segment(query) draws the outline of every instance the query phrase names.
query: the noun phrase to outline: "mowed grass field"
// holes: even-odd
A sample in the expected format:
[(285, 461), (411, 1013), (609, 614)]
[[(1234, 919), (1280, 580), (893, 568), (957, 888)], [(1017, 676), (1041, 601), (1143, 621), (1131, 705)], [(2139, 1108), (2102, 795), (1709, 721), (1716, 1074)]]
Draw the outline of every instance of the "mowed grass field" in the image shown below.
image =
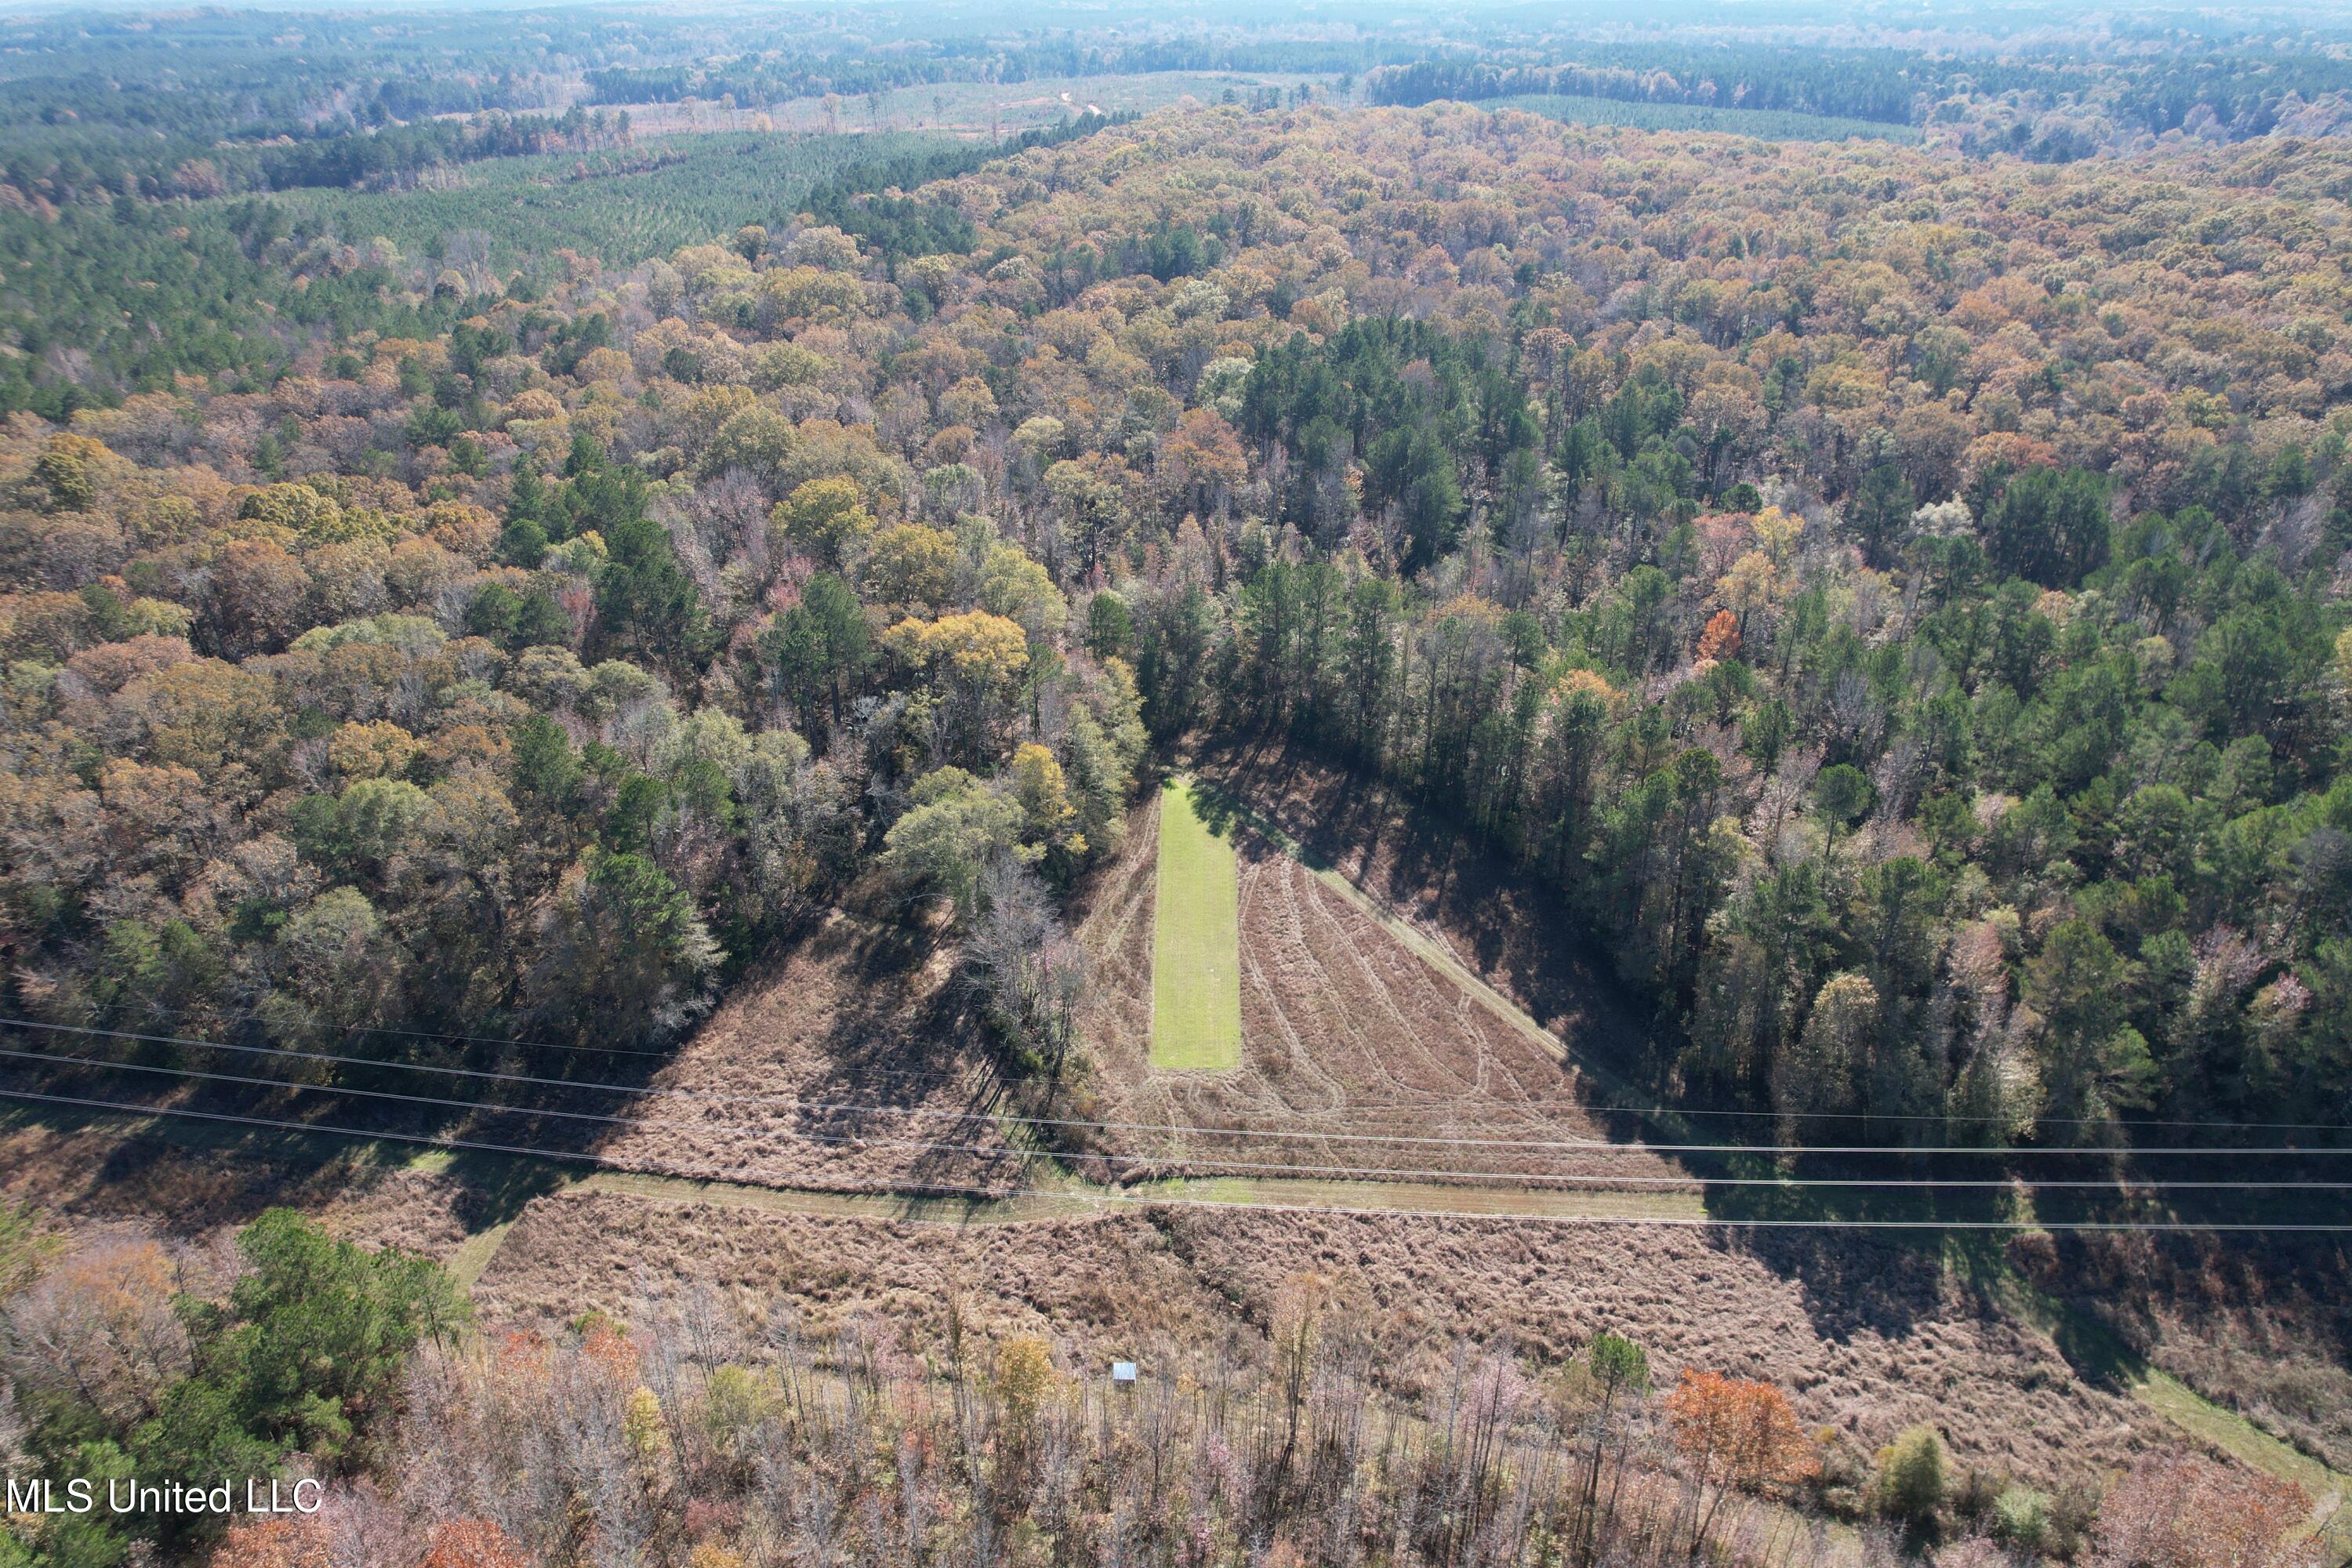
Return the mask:
[(1199, 812), (1188, 780), (1170, 780), (1163, 788), (1158, 841), (1153, 955), (1153, 1005), (1150, 1063), (1160, 1069), (1223, 1070), (1239, 1067), (1241, 1057), (1240, 921), (1237, 861), (1231, 839), (1213, 831)]

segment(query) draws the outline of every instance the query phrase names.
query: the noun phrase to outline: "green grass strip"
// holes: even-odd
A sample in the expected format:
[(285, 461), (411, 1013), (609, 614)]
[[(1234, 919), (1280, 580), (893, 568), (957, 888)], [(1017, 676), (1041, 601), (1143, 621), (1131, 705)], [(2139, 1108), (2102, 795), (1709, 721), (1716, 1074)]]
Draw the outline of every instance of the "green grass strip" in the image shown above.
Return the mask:
[(1189, 780), (1170, 780), (1163, 788), (1159, 832), (1153, 965), (1153, 1023), (1150, 1060), (1156, 1069), (1221, 1070), (1238, 1067), (1241, 1058), (1238, 877), (1233, 841), (1212, 828), (1198, 811)]

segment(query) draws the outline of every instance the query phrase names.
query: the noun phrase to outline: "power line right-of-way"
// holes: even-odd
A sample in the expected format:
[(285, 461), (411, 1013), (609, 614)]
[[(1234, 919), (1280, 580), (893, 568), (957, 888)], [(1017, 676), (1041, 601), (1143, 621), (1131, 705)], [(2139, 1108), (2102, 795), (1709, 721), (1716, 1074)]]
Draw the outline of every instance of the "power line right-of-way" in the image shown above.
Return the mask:
[(994, 1159), (1074, 1158), (1148, 1168), (1161, 1165), (1265, 1174), (1338, 1178), (1622, 1186), (1938, 1189), (1998, 1191), (2086, 1190), (2132, 1196), (2168, 1191), (2352, 1192), (2352, 1181), (2142, 1180), (1918, 1178), (1717, 1177), (1315, 1164), (1107, 1151), (1053, 1156), (1009, 1146), (819, 1132), (767, 1125), (655, 1119), (484, 1101), (75, 1057), (0, 1048), (0, 1058), (290, 1091), (333, 1095), (527, 1118), (549, 1118), (635, 1129), (719, 1131), (856, 1150), (877, 1149), (980, 1155)]
[(137, 1041), (333, 1065), (419, 1073), (559, 1090), (598, 1092), (839, 1114), (992, 1121), (1005, 1125), (1101, 1132), (1150, 1132), (1182, 1136), (1481, 1148), (1669, 1154), (1775, 1154), (1971, 1157), (2292, 1157), (2352, 1155), (2352, 1145), (2203, 1145), (2137, 1146), (2003, 1144), (1860, 1144), (1619, 1142), (1602, 1139), (1541, 1140), (1209, 1126), (976, 1112), (939, 1109), (611, 1083), (353, 1056), (0, 1017), (0, 1026)]
[[(583, 1053), (670, 1061), (677, 1058), (675, 1050), (591, 1045), (368, 1025), (341, 1030), (342, 1037), (382, 1036), (570, 1053)], [(2352, 1121), (2299, 1122), (2209, 1119), (2133, 1119), (2122, 1126), (2208, 1131), (2352, 1132)], [(1739, 1118), (1778, 1121), (1788, 1113), (1767, 1108), (1625, 1106), (1601, 1102), (1584, 1107), (1589, 1113), (1645, 1119)], [(1967, 1123), (2005, 1123), (2011, 1119), (1990, 1113), (1843, 1111), (1806, 1111), (1810, 1121), (1940, 1124)], [(0, 1016), (0, 1027), (26, 1027), (182, 1044), (218, 1046), (222, 1043), (169, 1035), (147, 1034)], [(935, 1073), (861, 1064), (856, 1070), (860, 1079), (930, 1084), (939, 1081)], [(2113, 1126), (2107, 1119), (2047, 1116), (2035, 1118), (2040, 1126)], [(261, 1022), (265, 1016), (254, 1010), (233, 1010), (218, 1016), (247, 1022)]]
[(1027, 1197), (1103, 1205), (1213, 1208), (1456, 1222), (1538, 1223), (1598, 1226), (1869, 1231), (2023, 1231), (2148, 1233), (2352, 1234), (2352, 1224), (2282, 1221), (2088, 1221), (2031, 1219), (1916, 1219), (1706, 1215), (1561, 1215), (1307, 1203), (1271, 1199), (1230, 1200), (1089, 1188), (1026, 1187), (1000, 1189), (913, 1183), (892, 1188), (801, 1189), (745, 1180), (722, 1172), (681, 1167), (663, 1160), (625, 1163), (593, 1152), (421, 1134), (388, 1132), (293, 1121), (2, 1089), (0, 1099), (147, 1116), (165, 1116), (292, 1132), (542, 1159), (590, 1165), (625, 1174), (650, 1175), (787, 1195), (917, 1201), (933, 1197), (995, 1203)]

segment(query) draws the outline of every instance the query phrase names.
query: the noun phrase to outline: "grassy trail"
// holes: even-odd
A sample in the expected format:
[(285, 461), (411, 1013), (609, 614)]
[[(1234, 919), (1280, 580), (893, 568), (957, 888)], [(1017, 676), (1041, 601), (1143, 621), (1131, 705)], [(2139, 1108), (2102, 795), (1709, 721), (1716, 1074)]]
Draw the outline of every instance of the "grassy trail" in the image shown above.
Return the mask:
[(1232, 839), (1213, 829), (1197, 810), (1190, 780), (1169, 779), (1161, 793), (1153, 943), (1153, 1016), (1150, 1065), (1161, 1070), (1227, 1070), (1241, 1065), (1238, 868)]
[[(334, 1132), (287, 1133), (273, 1141), (289, 1145), (324, 1143), (363, 1164), (447, 1173), (502, 1195), (445, 1261), (462, 1284), (473, 1289), (488, 1274), (509, 1232), (531, 1203), (609, 1194), (646, 1202), (922, 1225), (989, 1226), (1099, 1217), (1154, 1204), (1381, 1214), (1619, 1224), (1643, 1220), (1690, 1223), (1706, 1218), (1701, 1197), (1691, 1193), (1463, 1187), (1418, 1183), (1298, 1178), (1200, 1178), (1146, 1184), (1116, 1191), (1061, 1175), (1017, 1195), (994, 1197), (796, 1189), (618, 1169), (583, 1169), (584, 1159), (455, 1153), (447, 1149)], [(2003, 1310), (2051, 1338), (2081, 1375), (2121, 1387), (2193, 1441), (2303, 1487), (2315, 1501), (2314, 1530), (2326, 1537), (2328, 1563), (2352, 1562), (2352, 1480), (2141, 1360), (2109, 1331), (2028, 1284), (2001, 1258), (1980, 1254), (1947, 1262), (1976, 1279)], [(159, 1116), (90, 1113), (76, 1120), (121, 1128), (125, 1136), (206, 1148), (252, 1149), (254, 1135)], [(34, 1119), (16, 1109), (0, 1115), (0, 1127)]]
[[(564, 1173), (534, 1189), (541, 1197), (613, 1194), (649, 1201), (919, 1224), (996, 1225), (1098, 1216), (1150, 1203), (1618, 1223), (1638, 1219), (1691, 1222), (1708, 1217), (1699, 1193), (1572, 1190), (1301, 1178), (1200, 1178), (1146, 1184), (1115, 1191), (1056, 1173), (1028, 1193), (1004, 1197), (824, 1192), (611, 1169), (586, 1171), (550, 1160), (538, 1167)], [(1153, 1067), (1237, 1066), (1239, 1047), (1237, 875), (1229, 826), (1220, 834), (1202, 814), (1226, 825), (1236, 819), (1293, 858), (1499, 1018), (1622, 1104), (1633, 1091), (1606, 1070), (1576, 1057), (1562, 1040), (1463, 963), (1452, 951), (1308, 850), (1272, 822), (1231, 797), (1185, 780), (1170, 782), (1161, 799), (1159, 920), (1170, 907), (1171, 826), (1178, 840), (1173, 873), (1186, 908), (1174, 931), (1191, 982), (1163, 990), (1163, 928), (1155, 931)], [(2315, 1501), (2314, 1530), (2325, 1535), (2328, 1563), (2352, 1563), (2352, 1480), (2145, 1362), (2104, 1328), (2033, 1288), (2000, 1258), (1958, 1264), (2014, 1316), (2051, 1337), (2084, 1376), (2117, 1384), (2193, 1441), (2304, 1488)], [(517, 1206), (467, 1237), (449, 1262), (468, 1287), (484, 1276), (520, 1212)], [(374, 1153), (388, 1163), (436, 1168), (454, 1163), (448, 1152), (379, 1142)], [(1234, 993), (1229, 1014), (1204, 1004), (1199, 976), (1221, 962)], [(1162, 1059), (1163, 1022), (1176, 1007), (1184, 1059)], [(144, 1118), (146, 1129), (184, 1141), (207, 1130)], [(1654, 1126), (1688, 1135), (1680, 1117), (1651, 1114)], [(1229, 1059), (1202, 1042), (1229, 1038)], [(520, 1195), (532, 1187), (527, 1176), (510, 1179)]]

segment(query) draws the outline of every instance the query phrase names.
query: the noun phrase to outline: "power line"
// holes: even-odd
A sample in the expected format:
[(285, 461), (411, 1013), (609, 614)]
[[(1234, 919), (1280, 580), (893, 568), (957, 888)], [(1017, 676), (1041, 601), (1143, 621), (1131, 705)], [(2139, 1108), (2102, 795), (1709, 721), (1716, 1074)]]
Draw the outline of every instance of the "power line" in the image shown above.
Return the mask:
[[(1608, 1175), (1584, 1173), (1491, 1171), (1310, 1164), (1185, 1156), (1162, 1157), (1121, 1151), (1092, 1151), (1071, 1157), (1251, 1173), (1359, 1179), (1513, 1184), (1549, 1183), (1597, 1187), (1653, 1186), (2018, 1191), (2095, 1190), (2129, 1198), (2172, 1191), (2352, 1192), (2352, 1182), (2158, 1179), (2130, 1184), (2084, 1179), (1812, 1178)], [(1054, 1157), (1046, 1152), (1004, 1146), (805, 1132), (787, 1128), (645, 1118), (530, 1107), (161, 1066), (0, 1048), (0, 1058), (360, 1098), (502, 1115), (553, 1118), (621, 1127), (693, 1131), (721, 1131), (855, 1149), (885, 1149), (1027, 1160)]]
[[(297, 1121), (0, 1088), (0, 1099), (65, 1105), (148, 1116), (171, 1117), (310, 1134), (341, 1136), (366, 1142), (392, 1142), (437, 1148), (489, 1152), (567, 1163), (593, 1164), (625, 1173), (677, 1175), (686, 1179), (716, 1182), (782, 1192), (799, 1191), (822, 1192), (827, 1189), (796, 1189), (770, 1185), (720, 1173), (696, 1173), (656, 1158), (642, 1164), (670, 1168), (646, 1171), (639, 1163), (626, 1163), (593, 1152), (415, 1133), (353, 1128)], [(993, 1196), (992, 1188), (938, 1186), (922, 1194)], [(876, 1195), (896, 1195), (878, 1191)]]
[(310, 1084), (287, 1079), (0, 1048), (0, 1058), (267, 1088), (290, 1092), (311, 1092), (496, 1114), (587, 1121), (602, 1125), (680, 1131), (719, 1131), (793, 1138), (823, 1144), (908, 1149), (930, 1152), (985, 1153), (1033, 1158), (1034, 1152), (1011, 1148), (798, 1131), (786, 1128), (666, 1120), (534, 1107), (328, 1084)]
[[(562, 1079), (308, 1050), (64, 1024), (0, 1016), (0, 1026), (121, 1039), (405, 1071), (418, 1071), (530, 1084), (622, 1093), (693, 1094), (698, 1092), (585, 1079)], [(755, 1097), (777, 1103), (802, 1103), (812, 1109), (885, 1111), (897, 1114), (963, 1116), (969, 1113), (895, 1107), (881, 1107), (780, 1100), (776, 1097)], [(876, 1068), (859, 1075), (927, 1083), (945, 1088), (946, 1079), (903, 1069)], [(497, 1041), (483, 1037), (425, 1037), (480, 1039), (487, 1042), (530, 1046), (533, 1042)], [(629, 1051), (633, 1055), (659, 1056), (669, 1061), (677, 1059), (672, 1053)], [(547, 1048), (593, 1050), (623, 1048), (551, 1046)], [(344, 1032), (344, 1037), (374, 1031), (356, 1029)]]
[[(366, 1025), (340, 1031), (344, 1038), (379, 1035), (556, 1051), (615, 1055), (668, 1061), (679, 1059), (677, 1050), (597, 1046)], [(2035, 1117), (2036, 1124), (2057, 1126), (2121, 1126), (2245, 1131), (2352, 1131), (2352, 1122), (2302, 1122), (2145, 1118), (2118, 1122), (2103, 1118)], [(1769, 1109), (1731, 1108), (1642, 1107), (1596, 1103), (1578, 1108), (1591, 1114), (1620, 1115), (1647, 1120), (1665, 1118), (1741, 1118), (1781, 1120), (1790, 1113)], [(1917, 1113), (1808, 1111), (1805, 1120), (1878, 1122), (1954, 1123), (2006, 1123), (2012, 1119), (1986, 1113)], [(939, 1076), (904, 1068), (862, 1067), (855, 1069), (859, 1077), (925, 1083), (939, 1083)], [(73, 1030), (77, 1027), (0, 1016), (0, 1026)], [(88, 1029), (79, 1031), (189, 1044), (219, 1044), (169, 1036), (131, 1036), (120, 1031)], [(257, 1022), (266, 1016), (252, 1009), (224, 1010), (219, 1016)]]
[(1359, 1207), (1274, 1202), (1238, 1204), (1222, 1200), (1106, 1195), (1101, 1201), (1136, 1205), (1242, 1209), (1256, 1213), (1434, 1219), (1449, 1221), (1491, 1220), (1588, 1226), (1649, 1226), (1675, 1228), (1981, 1231), (2040, 1231), (2067, 1233), (2271, 1233), (2352, 1234), (2352, 1226), (2294, 1222), (2107, 1222), (2021, 1220), (1836, 1220), (1659, 1215), (1568, 1215), (1532, 1214), (1482, 1214), (1438, 1209)]
[[(1799, 1154), (2080, 1157), (2211, 1157), (2352, 1155), (2352, 1147), (2243, 1146), (2064, 1147), (2021, 1145), (1877, 1145), (1620, 1142), (1604, 1140), (1533, 1140), (1200, 1126), (1006, 1114), (990, 1118), (1003, 1124), (1116, 1132), (1148, 1132), (1276, 1140), (1663, 1154)], [(652, 1097), (666, 1096), (719, 1104), (753, 1104), (831, 1113), (970, 1121), (981, 1118), (979, 1112), (607, 1083), (265, 1047), (0, 1017), (0, 1026), (195, 1047), (259, 1056), (565, 1089)]]
[[(347, 1034), (365, 1035), (373, 1034), (454, 1042), (515, 1047), (526, 1048), (562, 1050), (664, 1059), (673, 1058), (675, 1052), (669, 1050), (522, 1040), (507, 1037), (421, 1030), (369, 1024), (351, 1030)], [(237, 1016), (251, 1021), (263, 1021), (260, 1014), (242, 1011)]]
[[(422, 1039), (668, 1059), (675, 1055), (674, 1050), (601, 1046), (531, 1040), (375, 1025), (360, 1025), (339, 1031), (346, 1038), (373, 1035), (385, 1035)], [(246, 1008), (207, 1009), (208, 1014), (220, 1019), (248, 1022), (267, 1022), (268, 1016), (259, 1010)], [(147, 1012), (168, 1018), (168, 1010), (150, 1007)], [(0, 1018), (0, 1024), (30, 1024), (27, 1020)]]
[(2059, 1232), (2352, 1234), (2352, 1224), (2264, 1222), (1812, 1219), (1664, 1215), (1561, 1215), (1222, 1200), (1046, 1188), (992, 1189), (911, 1184), (908, 1187), (845, 1189), (795, 1188), (688, 1169), (647, 1170), (592, 1153), (414, 1134), (373, 1131), (330, 1125), (0, 1089), (0, 1098), (152, 1116), (165, 1116), (373, 1142), (390, 1142), (594, 1165), (624, 1173), (659, 1175), (786, 1194), (894, 1199), (956, 1198), (999, 1203), (1026, 1196), (1150, 1207), (1178, 1206), (1341, 1216), (1684, 1228), (1868, 1230), (2039, 1230)]

